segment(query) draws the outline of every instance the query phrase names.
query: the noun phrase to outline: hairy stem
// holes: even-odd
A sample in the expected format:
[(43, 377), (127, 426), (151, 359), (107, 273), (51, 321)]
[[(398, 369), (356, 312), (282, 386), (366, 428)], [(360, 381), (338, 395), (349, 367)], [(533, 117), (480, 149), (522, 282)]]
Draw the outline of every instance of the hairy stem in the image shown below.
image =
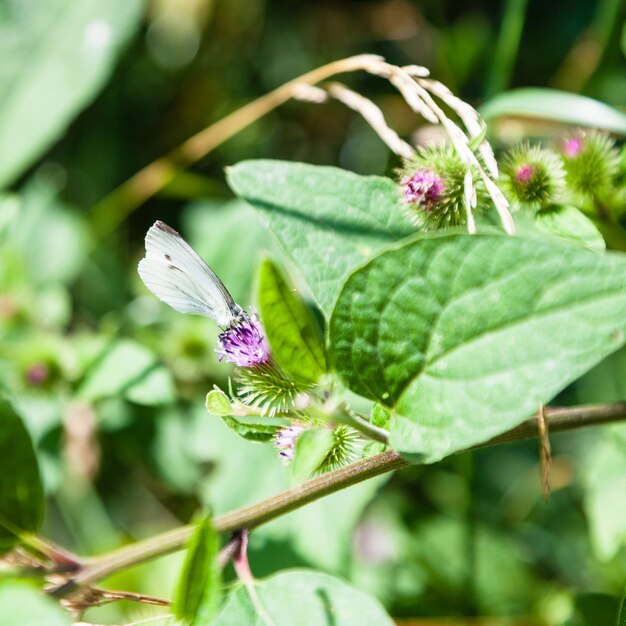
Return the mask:
[[(219, 533), (227, 534), (246, 529), (250, 530), (318, 499), (365, 480), (410, 465), (396, 451), (389, 450), (317, 477), (260, 502), (214, 518), (214, 526)], [(84, 562), (84, 568), (55, 591), (61, 596), (83, 585), (89, 585), (116, 572), (151, 559), (183, 548), (193, 532), (193, 526), (187, 525), (158, 535)], [(626, 403), (591, 405), (565, 408), (544, 408), (544, 415), (551, 434), (572, 430), (585, 426), (621, 421), (626, 419)], [(484, 443), (474, 446), (469, 450), (536, 437), (539, 429), (538, 417), (534, 416), (516, 427)]]

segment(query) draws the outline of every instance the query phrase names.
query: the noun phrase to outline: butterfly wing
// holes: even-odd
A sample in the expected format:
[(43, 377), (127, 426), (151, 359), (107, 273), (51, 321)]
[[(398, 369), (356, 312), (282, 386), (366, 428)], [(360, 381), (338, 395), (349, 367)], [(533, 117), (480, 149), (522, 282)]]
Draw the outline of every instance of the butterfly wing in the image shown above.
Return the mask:
[(242, 309), (235, 303), (232, 297), (219, 278), (182, 237), (179, 233), (161, 221), (157, 221), (148, 231), (145, 238), (146, 252), (145, 258), (140, 261), (138, 268), (139, 275), (145, 284), (155, 296), (181, 313), (194, 313), (214, 318), (220, 326), (227, 326), (242, 313)]

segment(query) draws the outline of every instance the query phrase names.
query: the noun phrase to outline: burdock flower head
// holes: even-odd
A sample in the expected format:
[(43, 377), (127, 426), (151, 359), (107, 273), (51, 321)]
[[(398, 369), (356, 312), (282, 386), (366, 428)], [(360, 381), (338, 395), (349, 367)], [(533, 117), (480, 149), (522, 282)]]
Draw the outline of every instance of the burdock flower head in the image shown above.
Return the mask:
[(304, 426), (297, 424), (293, 424), (288, 427), (281, 429), (277, 434), (275, 440), (275, 445), (279, 451), (279, 455), (285, 464), (292, 461), (295, 455), (295, 445), (297, 437), (305, 430)]
[[(405, 160), (402, 168), (399, 172), (399, 179), (405, 211), (410, 220), (423, 230), (435, 230), (467, 224), (467, 212), (465, 204), (466, 180), (468, 165), (462, 161), (455, 150), (448, 146), (441, 146), (432, 148), (422, 148), (409, 159)], [(483, 207), (486, 194), (478, 173), (470, 168), (473, 186), (477, 193), (477, 208), (478, 212)]]
[(220, 347), (215, 351), (220, 357), (220, 361), (224, 359), (235, 364), (240, 367), (255, 367), (269, 363), (271, 359), (270, 348), (263, 328), (256, 314), (248, 315), (244, 313), (237, 319), (223, 332), (219, 336)]
[(559, 202), (561, 198), (564, 185), (564, 172), (560, 157), (551, 150), (526, 143), (513, 147), (504, 158), (501, 165), (503, 185), (511, 199), (519, 205), (537, 210), (549, 207)]
[(566, 138), (561, 144), (561, 152), (564, 164), (567, 184), (570, 190), (585, 197), (595, 197), (604, 195), (611, 187), (619, 168), (619, 155), (615, 147), (615, 143), (608, 135), (593, 131), (585, 133), (580, 132), (573, 136)]
[(418, 205), (427, 211), (436, 206), (441, 199), (445, 189), (445, 185), (442, 179), (438, 174), (431, 170), (426, 168), (422, 168), (415, 171), (412, 175), (405, 178), (401, 181), (403, 189), (405, 201), (410, 204)]

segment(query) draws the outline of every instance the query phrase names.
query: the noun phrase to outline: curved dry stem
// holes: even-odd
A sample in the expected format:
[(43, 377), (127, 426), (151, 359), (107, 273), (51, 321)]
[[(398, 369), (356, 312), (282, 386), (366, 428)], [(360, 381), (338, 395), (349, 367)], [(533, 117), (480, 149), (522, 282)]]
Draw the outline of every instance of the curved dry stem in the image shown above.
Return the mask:
[(381, 59), (377, 55), (363, 54), (332, 62), (295, 78), (269, 93), (245, 105), (191, 137), (167, 155), (149, 164), (104, 198), (92, 208), (90, 218), (96, 237), (101, 238), (113, 231), (131, 212), (176, 178), (180, 171), (195, 163), (242, 130), (276, 108), (297, 95), (302, 85), (314, 85), (337, 74), (366, 69)]

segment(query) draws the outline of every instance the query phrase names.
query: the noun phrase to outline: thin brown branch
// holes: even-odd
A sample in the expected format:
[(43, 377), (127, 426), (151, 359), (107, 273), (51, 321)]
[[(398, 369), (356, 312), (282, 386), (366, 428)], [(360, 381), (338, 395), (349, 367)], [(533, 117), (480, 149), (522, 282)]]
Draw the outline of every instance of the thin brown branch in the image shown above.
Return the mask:
[[(323, 497), (365, 480), (410, 465), (396, 451), (389, 450), (317, 477), (267, 499), (215, 518), (213, 524), (219, 533), (228, 534), (245, 529), (250, 530)], [(157, 557), (182, 549), (193, 532), (193, 526), (187, 525), (147, 539), (85, 562), (83, 570), (70, 578), (53, 592), (58, 595), (69, 593), (79, 587), (92, 584), (116, 572)], [(603, 424), (626, 420), (626, 403), (558, 408), (544, 408), (545, 419), (551, 434), (577, 429), (586, 426)], [(509, 431), (468, 449), (473, 450), (495, 445), (536, 437), (539, 433), (538, 417), (534, 416)]]

